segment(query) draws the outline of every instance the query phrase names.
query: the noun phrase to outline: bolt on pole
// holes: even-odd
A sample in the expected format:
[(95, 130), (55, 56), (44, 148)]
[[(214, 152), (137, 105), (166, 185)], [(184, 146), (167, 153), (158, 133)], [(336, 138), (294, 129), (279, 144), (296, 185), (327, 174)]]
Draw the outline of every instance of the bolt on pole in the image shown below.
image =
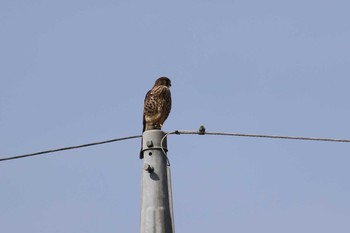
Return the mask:
[[(162, 152), (161, 141), (165, 134), (162, 130), (148, 130), (143, 133), (143, 143), (142, 148), (143, 152), (144, 164), (142, 174), (141, 209), (141, 214), (140, 233), (174, 233), (173, 216), (172, 197), (170, 173), (170, 168), (168, 165), (168, 160), (165, 154)], [(163, 144), (163, 150), (167, 152), (167, 141), (164, 137)]]

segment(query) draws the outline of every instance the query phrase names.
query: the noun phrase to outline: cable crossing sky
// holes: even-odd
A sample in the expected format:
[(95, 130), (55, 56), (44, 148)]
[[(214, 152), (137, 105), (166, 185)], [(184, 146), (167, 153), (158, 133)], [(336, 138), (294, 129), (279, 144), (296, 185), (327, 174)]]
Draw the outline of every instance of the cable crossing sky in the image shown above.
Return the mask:
[[(243, 137), (265, 138), (276, 139), (299, 140), (313, 141), (328, 142), (337, 142), (350, 143), (350, 139), (344, 139), (322, 138), (312, 137), (290, 136), (273, 135), (257, 134), (230, 133), (218, 132), (206, 132), (204, 126), (201, 126), (198, 131), (190, 130), (178, 130), (166, 133), (162, 140), (162, 141), (170, 135), (175, 134), (179, 135), (183, 134), (200, 135), (228, 136)], [(34, 156), (52, 153), (62, 151), (76, 149), (104, 144), (109, 143), (126, 140), (143, 137), (141, 135), (137, 135), (135, 136), (131, 136), (113, 139), (97, 142), (90, 143), (74, 146), (65, 147), (56, 149), (49, 150), (32, 153), (25, 154), (6, 157), (0, 158), (0, 162), (8, 160), (12, 160), (17, 159)]]

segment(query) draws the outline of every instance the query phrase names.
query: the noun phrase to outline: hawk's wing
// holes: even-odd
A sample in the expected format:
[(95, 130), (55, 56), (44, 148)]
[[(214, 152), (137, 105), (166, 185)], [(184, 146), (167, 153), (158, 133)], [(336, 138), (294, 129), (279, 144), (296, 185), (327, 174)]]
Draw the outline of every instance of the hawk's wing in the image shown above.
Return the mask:
[[(144, 132), (146, 128), (146, 123), (145, 114), (148, 114), (153, 112), (154, 110), (154, 105), (151, 104), (152, 95), (152, 90), (149, 90), (146, 95), (145, 98), (144, 103), (143, 120), (143, 131), (141, 132)], [(153, 105), (153, 110), (152, 108)]]

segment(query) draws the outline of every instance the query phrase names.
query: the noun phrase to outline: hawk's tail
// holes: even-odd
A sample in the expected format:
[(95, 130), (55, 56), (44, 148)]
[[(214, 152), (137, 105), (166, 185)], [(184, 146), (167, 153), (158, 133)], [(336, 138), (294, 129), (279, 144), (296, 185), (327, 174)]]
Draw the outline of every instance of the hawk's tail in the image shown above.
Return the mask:
[(143, 138), (141, 141), (141, 147), (139, 157), (141, 159), (143, 159), (143, 152), (142, 148), (143, 142)]
[(142, 151), (143, 145), (143, 132), (145, 131), (146, 127), (146, 122), (144, 114), (143, 116), (143, 129), (142, 134), (141, 145), (140, 154), (139, 155), (140, 159), (143, 159), (143, 149)]

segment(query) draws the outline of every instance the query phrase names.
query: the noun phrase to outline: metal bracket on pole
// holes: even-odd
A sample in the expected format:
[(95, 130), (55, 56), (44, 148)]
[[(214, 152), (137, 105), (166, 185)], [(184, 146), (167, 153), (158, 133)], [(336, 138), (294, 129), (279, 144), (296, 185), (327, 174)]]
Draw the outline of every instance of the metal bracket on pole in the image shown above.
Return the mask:
[[(160, 143), (165, 134), (162, 130), (148, 130), (143, 133), (143, 143), (142, 147), (144, 162), (144, 166), (142, 172), (141, 215), (140, 233), (174, 233), (172, 200), (170, 173), (170, 169), (167, 165), (167, 157), (163, 153)], [(163, 147), (164, 151), (167, 151), (167, 141), (165, 137), (163, 141)]]

